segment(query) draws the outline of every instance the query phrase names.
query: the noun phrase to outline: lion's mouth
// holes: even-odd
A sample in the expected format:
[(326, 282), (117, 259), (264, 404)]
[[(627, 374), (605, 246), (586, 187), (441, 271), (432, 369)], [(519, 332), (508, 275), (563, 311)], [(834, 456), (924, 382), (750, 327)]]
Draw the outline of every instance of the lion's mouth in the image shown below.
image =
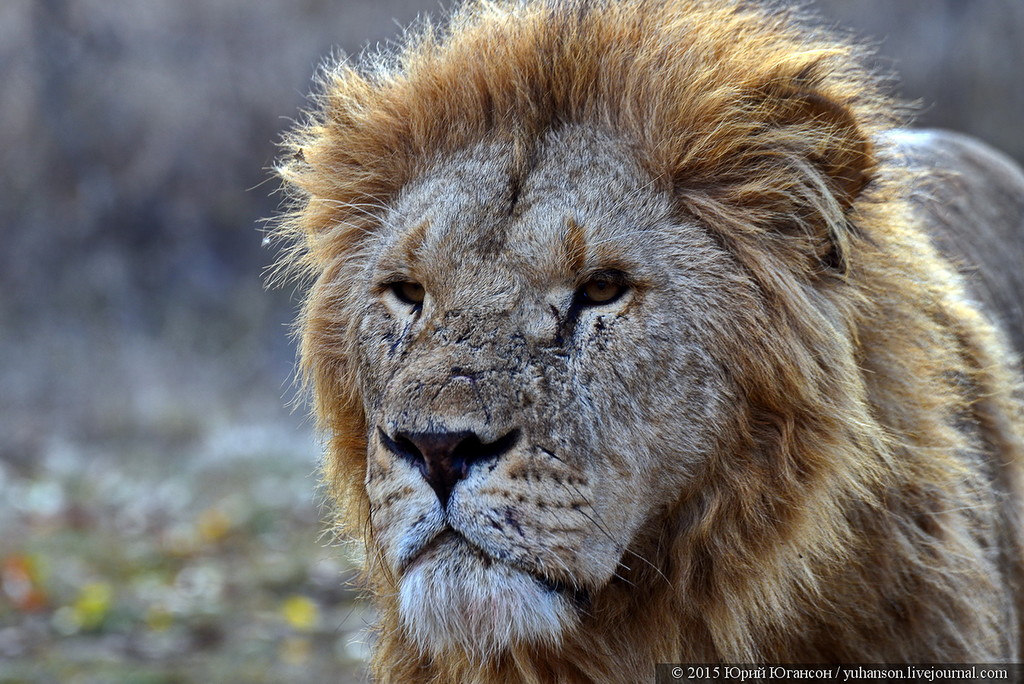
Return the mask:
[(495, 564), (501, 564), (513, 569), (529, 577), (549, 592), (560, 596), (582, 611), (590, 606), (590, 592), (585, 588), (563, 580), (550, 577), (520, 563), (510, 562), (497, 557), (469, 539), (458, 531), (449, 527), (424, 544), (401, 568), (403, 572), (420, 562), (433, 551), (447, 544), (457, 544), (469, 551), (485, 568)]

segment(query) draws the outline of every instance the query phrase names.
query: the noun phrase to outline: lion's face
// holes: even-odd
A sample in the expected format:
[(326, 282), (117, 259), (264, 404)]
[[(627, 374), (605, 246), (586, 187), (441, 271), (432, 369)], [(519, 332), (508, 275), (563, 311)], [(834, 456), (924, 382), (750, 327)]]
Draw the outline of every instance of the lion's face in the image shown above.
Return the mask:
[(365, 305), (360, 316), (357, 381), (367, 419), (368, 445), (366, 486), (371, 512), (372, 537), (397, 585), (404, 629), (429, 653), (457, 647), (482, 656), (515, 643), (557, 641), (623, 566), (645, 561), (628, 553), (641, 530), (682, 499), (728, 422), (735, 391), (715, 352), (724, 333), (709, 313), (729, 309), (720, 300), (745, 284), (732, 260), (703, 229), (674, 215), (670, 201), (640, 169), (625, 146), (608, 137), (570, 127), (548, 137), (525, 163), (510, 143), (486, 142), (432, 167), (397, 198), (364, 256)]

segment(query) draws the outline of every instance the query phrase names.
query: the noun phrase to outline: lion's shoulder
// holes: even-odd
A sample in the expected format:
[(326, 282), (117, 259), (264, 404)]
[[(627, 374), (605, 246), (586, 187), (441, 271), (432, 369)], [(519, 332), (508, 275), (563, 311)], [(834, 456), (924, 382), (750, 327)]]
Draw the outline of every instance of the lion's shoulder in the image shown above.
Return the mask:
[(885, 135), (881, 145), (883, 158), (891, 165), (909, 173), (911, 203), (941, 251), (959, 265), (972, 292), (1001, 324), (1019, 354), (1024, 354), (1024, 213), (1024, 173), (1012, 159), (974, 138), (961, 134), (938, 129), (920, 130), (899, 129)]

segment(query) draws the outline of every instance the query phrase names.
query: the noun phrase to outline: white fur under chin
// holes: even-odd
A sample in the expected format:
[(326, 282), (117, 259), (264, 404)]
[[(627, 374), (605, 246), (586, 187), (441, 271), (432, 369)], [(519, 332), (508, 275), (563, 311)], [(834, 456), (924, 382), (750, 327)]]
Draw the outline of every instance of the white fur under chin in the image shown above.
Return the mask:
[(431, 549), (407, 570), (400, 582), (399, 605), (401, 620), (408, 635), (424, 654), (439, 655), (452, 650), (461, 650), (475, 660), (484, 661), (515, 645), (528, 643), (558, 645), (564, 630), (576, 623), (575, 611), (564, 598), (544, 587), (529, 575), (500, 563), (485, 563), (463, 544), (448, 543), (439, 549)]

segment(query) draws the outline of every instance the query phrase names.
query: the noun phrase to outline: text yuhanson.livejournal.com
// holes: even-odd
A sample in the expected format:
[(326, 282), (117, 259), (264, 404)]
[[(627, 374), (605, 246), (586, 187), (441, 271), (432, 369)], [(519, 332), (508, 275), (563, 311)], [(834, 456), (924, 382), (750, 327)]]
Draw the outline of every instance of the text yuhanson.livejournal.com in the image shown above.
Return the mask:
[(660, 684), (671, 682), (721, 682), (725, 681), (748, 682), (783, 681), (787, 680), (853, 682), (899, 680), (968, 683), (1003, 682), (1023, 682), (1024, 666), (1017, 664), (951, 665), (765, 665), (710, 665), (658, 664), (656, 681)]

